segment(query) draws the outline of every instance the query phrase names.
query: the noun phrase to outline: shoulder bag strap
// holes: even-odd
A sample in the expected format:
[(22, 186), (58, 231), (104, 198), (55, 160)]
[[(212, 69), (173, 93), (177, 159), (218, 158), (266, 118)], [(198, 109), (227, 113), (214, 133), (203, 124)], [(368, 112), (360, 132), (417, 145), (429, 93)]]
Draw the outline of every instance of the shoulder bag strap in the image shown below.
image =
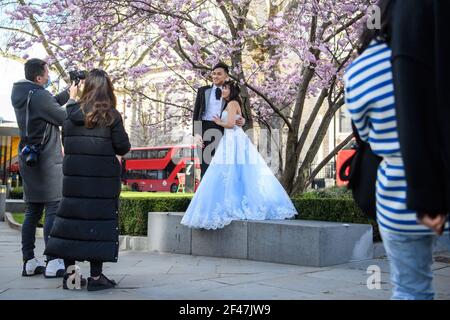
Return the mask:
[[(28, 129), (29, 123), (29, 107), (32, 95), (34, 94), (35, 90), (30, 90), (28, 94), (26, 108), (26, 118), (25, 133), (25, 137), (28, 144), (29, 141), (29, 133)], [(43, 138), (40, 144), (43, 145), (47, 135), (47, 132), (49, 124), (47, 123), (46, 122), (46, 127), (44, 133)]]

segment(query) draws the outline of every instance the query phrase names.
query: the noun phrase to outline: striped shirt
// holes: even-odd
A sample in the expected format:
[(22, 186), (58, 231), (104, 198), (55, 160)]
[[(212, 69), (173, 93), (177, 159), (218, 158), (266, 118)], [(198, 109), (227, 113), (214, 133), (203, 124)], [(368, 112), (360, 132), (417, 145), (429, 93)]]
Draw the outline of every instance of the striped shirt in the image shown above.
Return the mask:
[[(395, 105), (394, 89), (391, 58), (392, 54), (391, 50), (386, 43), (373, 41), (367, 49), (348, 67), (344, 76), (346, 100), (346, 105), (353, 121), (362, 139), (369, 143), (374, 153), (383, 158), (378, 169), (376, 191), (377, 220), (380, 228), (388, 232), (419, 235), (426, 235), (435, 234), (432, 230), (416, 221), (416, 212), (408, 209), (406, 203), (406, 188), (407, 184), (398, 135)], [(449, 230), (448, 223), (445, 230)]]

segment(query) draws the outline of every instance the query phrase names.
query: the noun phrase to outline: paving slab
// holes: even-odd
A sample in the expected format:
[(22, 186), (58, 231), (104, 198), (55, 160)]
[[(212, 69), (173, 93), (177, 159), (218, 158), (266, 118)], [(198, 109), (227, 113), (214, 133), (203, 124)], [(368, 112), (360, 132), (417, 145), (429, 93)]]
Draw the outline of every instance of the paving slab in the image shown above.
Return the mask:
[[(55, 300), (144, 300), (152, 299), (185, 300), (221, 299), (267, 300), (277, 299), (292, 300), (369, 300), (390, 299), (391, 287), (389, 283), (389, 264), (386, 258), (355, 262), (320, 268), (237, 259), (197, 256), (171, 253), (120, 251), (118, 263), (105, 263), (103, 272), (118, 282), (117, 288), (100, 292), (74, 291), (62, 290), (62, 279), (46, 279), (42, 276), (27, 278), (21, 277), (22, 264), (21, 255), (20, 232), (10, 229), (5, 223), (0, 223), (0, 300), (20, 300), (24, 299)], [(436, 299), (450, 300), (450, 265), (441, 261), (434, 263)], [(366, 284), (367, 278), (366, 269), (372, 265), (378, 265), (382, 271), (381, 278), (381, 290), (369, 290)], [(45, 241), (38, 238), (36, 242), (36, 256), (41, 259)], [(78, 263), (84, 276), (89, 275), (89, 263)], [(442, 258), (447, 253), (438, 253)]]

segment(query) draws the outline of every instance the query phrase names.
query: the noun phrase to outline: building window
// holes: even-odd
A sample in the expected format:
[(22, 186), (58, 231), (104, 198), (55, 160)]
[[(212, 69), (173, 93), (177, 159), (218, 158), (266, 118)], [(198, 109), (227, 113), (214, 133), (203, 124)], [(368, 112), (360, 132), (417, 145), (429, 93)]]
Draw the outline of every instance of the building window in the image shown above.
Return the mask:
[(339, 116), (339, 133), (351, 133), (352, 131), (351, 120), (350, 115), (346, 109), (341, 108), (339, 111), (338, 118)]

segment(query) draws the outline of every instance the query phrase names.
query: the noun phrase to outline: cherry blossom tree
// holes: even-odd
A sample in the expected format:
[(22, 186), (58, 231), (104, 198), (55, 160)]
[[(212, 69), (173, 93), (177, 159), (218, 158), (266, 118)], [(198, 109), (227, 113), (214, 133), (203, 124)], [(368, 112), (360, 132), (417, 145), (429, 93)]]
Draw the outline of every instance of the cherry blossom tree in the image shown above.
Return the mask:
[[(4, 12), (9, 16), (9, 20), (3, 20), (0, 26), (7, 38), (0, 52), (2, 56), (24, 62), (30, 55), (25, 53), (35, 46), (41, 46), (47, 54), (45, 58), (51, 68), (58, 76), (54, 83), (59, 84), (61, 79), (65, 85), (69, 82), (68, 69), (91, 69), (95, 67), (105, 69), (111, 76), (120, 98), (121, 105), (120, 112), (125, 115), (125, 108), (136, 108), (138, 112), (136, 123), (142, 127), (137, 129), (141, 135), (149, 135), (149, 126), (158, 126), (161, 122), (143, 121), (151, 108), (150, 102), (142, 101), (141, 95), (146, 96), (146, 89), (154, 90), (154, 85), (145, 81), (145, 75), (151, 70), (149, 52), (160, 43), (157, 36), (145, 27), (146, 18), (136, 15), (126, 16), (104, 7), (92, 8), (88, 11), (78, 1), (63, 1), (57, 0), (26, 2), (22, 0), (15, 0), (3, 5)], [(181, 111), (178, 117), (183, 120), (186, 118)], [(137, 31), (136, 25), (145, 26)], [(168, 110), (163, 108), (160, 112), (164, 113)], [(174, 105), (164, 104), (162, 105), (174, 107)]]
[[(88, 68), (96, 66), (107, 69), (114, 78), (117, 88), (134, 101), (163, 104), (181, 110), (178, 115), (185, 125), (189, 125), (196, 89), (207, 82), (211, 67), (221, 60), (231, 66), (232, 78), (240, 83), (244, 100), (244, 112), (250, 129), (256, 122), (271, 130), (287, 131), (278, 139), (280, 166), (278, 174), (283, 185), (289, 193), (294, 194), (305, 190), (323, 166), (331, 160), (339, 150), (351, 140), (351, 135), (339, 145), (312, 171), (310, 166), (316, 159), (319, 149), (334, 116), (344, 103), (342, 76), (355, 51), (358, 36), (365, 21), (366, 10), (375, 1), (369, 0), (108, 0), (42, 0), (40, 5), (18, 0), (10, 14), (12, 21), (27, 21), (28, 29), (15, 30), (16, 37), (9, 42), (12, 50), (21, 51), (36, 43), (42, 44), (48, 54), (53, 66), (63, 78), (67, 78), (66, 69), (74, 64)], [(160, 90), (152, 90), (152, 79), (149, 75), (155, 70), (171, 73), (163, 82)], [(307, 101), (314, 101), (314, 106), (308, 114), (305, 105)], [(313, 126), (319, 114), (323, 115), (318, 126)], [(172, 116), (158, 118), (163, 123)]]

